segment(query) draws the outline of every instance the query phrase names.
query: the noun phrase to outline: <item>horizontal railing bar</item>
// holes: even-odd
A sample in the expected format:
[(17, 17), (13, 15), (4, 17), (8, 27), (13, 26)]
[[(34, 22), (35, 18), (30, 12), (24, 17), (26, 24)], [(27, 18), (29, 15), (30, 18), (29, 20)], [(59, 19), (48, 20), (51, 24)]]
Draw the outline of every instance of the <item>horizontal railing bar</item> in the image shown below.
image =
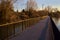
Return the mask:
[(37, 19), (41, 17), (35, 17), (37, 18), (32, 18), (24, 20), (22, 20), (15, 22), (8, 23), (0, 25), (0, 27), (3, 26), (14, 24), (26, 21), (34, 19), (38, 18)]

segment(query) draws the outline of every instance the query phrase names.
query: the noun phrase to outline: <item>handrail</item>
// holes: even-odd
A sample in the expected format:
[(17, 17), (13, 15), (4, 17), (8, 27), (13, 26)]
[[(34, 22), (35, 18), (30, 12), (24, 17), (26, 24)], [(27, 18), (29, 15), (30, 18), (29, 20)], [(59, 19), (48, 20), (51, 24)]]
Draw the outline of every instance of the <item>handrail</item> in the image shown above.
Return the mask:
[[(0, 27), (3, 26), (9, 25), (22, 22), (25, 21), (32, 20), (33, 19), (37, 19), (35, 18), (29, 18), (31, 19), (22, 20), (15, 22), (8, 23), (0, 25)], [(39, 18), (41, 17), (36, 17)]]

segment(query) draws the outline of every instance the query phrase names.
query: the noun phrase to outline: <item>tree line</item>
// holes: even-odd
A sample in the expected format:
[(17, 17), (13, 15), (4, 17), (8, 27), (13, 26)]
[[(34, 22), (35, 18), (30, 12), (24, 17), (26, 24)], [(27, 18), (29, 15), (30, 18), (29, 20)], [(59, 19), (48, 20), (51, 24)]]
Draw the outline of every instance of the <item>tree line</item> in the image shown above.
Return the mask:
[[(19, 10), (15, 11), (14, 10), (13, 4), (18, 0), (0, 0), (0, 24), (11, 23), (12, 22), (16, 22), (21, 20), (25, 20), (26, 19), (39, 17), (46, 16), (48, 15), (48, 11), (49, 12), (51, 16), (56, 16), (56, 14), (59, 15), (60, 13), (60, 12), (57, 11), (57, 12), (51, 12), (51, 8), (49, 7), (45, 8), (44, 10), (36, 11), (37, 7), (38, 9), (37, 3), (33, 0), (28, 0), (26, 4), (26, 8), (24, 9), (20, 12), (17, 11)], [(56, 9), (54, 10), (56, 11)]]
[[(33, 1), (35, 0), (31, 0), (27, 1), (26, 5), (26, 9), (24, 9), (20, 12), (17, 11), (16, 13), (14, 10), (13, 4), (18, 0), (0, 0), (0, 24), (2, 24), (14, 22), (26, 19), (35, 17), (36, 14), (33, 13), (33, 10), (36, 9), (36, 5), (38, 5)], [(29, 11), (28, 12), (28, 10), (29, 10)]]

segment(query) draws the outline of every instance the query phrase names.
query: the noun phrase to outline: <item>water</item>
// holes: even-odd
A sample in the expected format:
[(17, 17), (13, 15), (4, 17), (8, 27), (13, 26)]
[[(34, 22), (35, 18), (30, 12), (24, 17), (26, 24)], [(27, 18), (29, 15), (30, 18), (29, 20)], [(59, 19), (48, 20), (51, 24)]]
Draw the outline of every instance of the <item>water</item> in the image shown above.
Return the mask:
[(52, 18), (58, 29), (60, 32), (60, 18)]

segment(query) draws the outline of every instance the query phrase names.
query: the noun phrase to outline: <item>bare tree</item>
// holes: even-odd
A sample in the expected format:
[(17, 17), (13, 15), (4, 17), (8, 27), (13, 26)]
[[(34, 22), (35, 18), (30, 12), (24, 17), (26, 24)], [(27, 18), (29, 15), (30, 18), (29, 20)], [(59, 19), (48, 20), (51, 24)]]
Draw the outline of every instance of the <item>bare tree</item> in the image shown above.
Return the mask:
[(29, 8), (30, 9), (36, 10), (37, 6), (37, 2), (36, 4), (35, 0), (28, 0), (26, 6), (27, 4), (26, 8), (29, 12)]
[(13, 9), (13, 3), (17, 1), (15, 0), (0, 0), (0, 14), (2, 23), (5, 23), (9, 21), (11, 16), (12, 16), (13, 12), (12, 13)]
[(46, 8), (45, 6), (45, 11), (52, 12), (52, 7), (51, 6), (47, 6)]

